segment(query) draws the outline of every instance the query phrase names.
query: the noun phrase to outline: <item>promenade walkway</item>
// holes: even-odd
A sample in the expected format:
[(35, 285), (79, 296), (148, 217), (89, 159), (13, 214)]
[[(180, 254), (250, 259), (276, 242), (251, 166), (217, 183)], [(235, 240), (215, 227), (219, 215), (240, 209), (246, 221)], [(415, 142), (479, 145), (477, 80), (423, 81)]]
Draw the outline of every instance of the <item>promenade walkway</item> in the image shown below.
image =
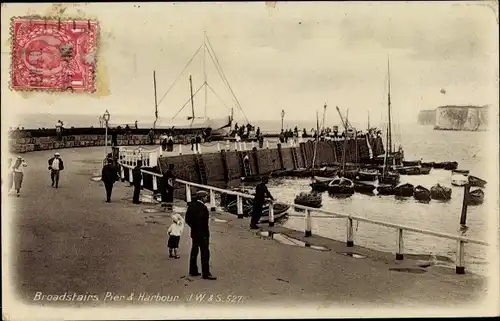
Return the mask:
[[(331, 249), (326, 251), (287, 245), (259, 236), (257, 232), (248, 230), (248, 221), (220, 211), (214, 213), (211, 225), (211, 270), (218, 280), (213, 281), (187, 276), (190, 245), (188, 227), (181, 238), (179, 260), (169, 259), (166, 247), (166, 231), (171, 219), (161, 213), (146, 213), (144, 209), (152, 209), (153, 205), (131, 203), (132, 190), (128, 183), (118, 182), (113, 192), (112, 203), (105, 203), (104, 189), (101, 182), (92, 181), (92, 177), (100, 173), (103, 147), (86, 148), (59, 150), (65, 163), (59, 189), (51, 188), (47, 160), (55, 151), (45, 151), (23, 154), (28, 163), (21, 197), (8, 197), (9, 217), (12, 223), (10, 252), (12, 279), (22, 300), (30, 304), (53, 305), (48, 301), (33, 301), (37, 292), (49, 295), (69, 293), (99, 295), (99, 301), (82, 303), (66, 302), (61, 305), (97, 306), (114, 303), (104, 299), (107, 291), (126, 298), (133, 293), (135, 299), (142, 293), (178, 297), (178, 304), (188, 304), (186, 298), (195, 293), (206, 293), (205, 304), (211, 294), (225, 298), (229, 295), (241, 305), (264, 305), (297, 308), (319, 307), (354, 308), (382, 308), (413, 309), (406, 315), (442, 315), (432, 309), (452, 309), (447, 313), (460, 314), (463, 308), (471, 314), (483, 315), (486, 310), (481, 300), (486, 293), (486, 280), (472, 274), (456, 275), (454, 271), (436, 267), (427, 267), (425, 273), (415, 274), (388, 270), (397, 265), (414, 265), (418, 263), (407, 260), (396, 264), (393, 255), (386, 255), (365, 249), (359, 249), (367, 258), (357, 259), (338, 253), (347, 250), (342, 243), (313, 236), (310, 241)], [(122, 299), (115, 305), (153, 303), (137, 300), (127, 301)], [(186, 205), (180, 201), (176, 203), (176, 209), (183, 210)], [(295, 234), (277, 226), (276, 230), (290, 234)], [(333, 309), (331, 316), (337, 315)]]

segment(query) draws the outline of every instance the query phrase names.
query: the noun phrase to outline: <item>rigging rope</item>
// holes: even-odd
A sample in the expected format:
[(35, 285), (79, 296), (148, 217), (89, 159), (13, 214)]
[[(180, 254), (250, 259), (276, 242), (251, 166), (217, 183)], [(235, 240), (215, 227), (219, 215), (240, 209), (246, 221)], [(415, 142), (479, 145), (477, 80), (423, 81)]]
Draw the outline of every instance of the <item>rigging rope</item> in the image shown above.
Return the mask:
[(243, 110), (239, 101), (233, 91), (224, 73), (216, 55), (215, 51), (214, 51), (210, 41), (207, 36), (207, 41), (209, 45), (210, 48), (209, 52), (212, 51), (214, 55), (216, 61), (219, 67), (220, 68), (225, 81), (226, 81), (228, 87), (237, 103), (238, 106), (241, 112), (245, 118), (248, 124), (249, 123), (248, 119)]
[(237, 102), (229, 90), (229, 87), (225, 80), (221, 70), (220, 66), (218, 66), (216, 61), (215, 61), (214, 57), (208, 48), (207, 46), (207, 52), (208, 52), (211, 59), (215, 66), (217, 71), (223, 82), (226, 86), (230, 94), (236, 105), (237, 105)]
[(162, 97), (157, 104), (157, 107), (175, 85), (180, 78), (182, 76), (186, 69), (198, 53), (202, 47), (204, 45), (201, 45), (196, 51), (189, 61), (185, 66), (181, 73), (179, 75), (174, 82), (169, 88), (165, 94)]
[(207, 85), (208, 87), (216, 96), (229, 111), (230, 109), (220, 97), (208, 83), (206, 83), (206, 87)]
[[(191, 100), (191, 98), (189, 98), (179, 111), (172, 117), (172, 119), (176, 119), (174, 118), (177, 117), (177, 116), (185, 107)], [(205, 84), (203, 84), (203, 85), (199, 87), (197, 91), (193, 94), (193, 99), (199, 91), (203, 88)]]

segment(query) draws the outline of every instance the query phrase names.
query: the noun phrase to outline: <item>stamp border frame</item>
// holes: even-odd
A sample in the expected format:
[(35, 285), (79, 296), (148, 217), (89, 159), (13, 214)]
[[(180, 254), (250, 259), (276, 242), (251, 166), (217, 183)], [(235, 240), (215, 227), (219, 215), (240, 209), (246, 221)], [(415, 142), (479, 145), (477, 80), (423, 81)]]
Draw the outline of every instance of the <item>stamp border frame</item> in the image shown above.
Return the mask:
[[(98, 90), (97, 85), (98, 63), (98, 59), (100, 48), (100, 36), (101, 32), (100, 25), (100, 21), (94, 18), (90, 19), (66, 17), (35, 15), (29, 15), (25, 16), (12, 16), (10, 19), (9, 33), (10, 41), (10, 59), (9, 74), (10, 78), (8, 82), (10, 90), (14, 92), (26, 93), (31, 92), (36, 92), (50, 94), (59, 94), (63, 93), (78, 94), (95, 94)], [(95, 24), (95, 30), (96, 36), (95, 43), (94, 72), (92, 73), (93, 89), (90, 91), (78, 91), (63, 89), (35, 88), (12, 88), (12, 81), (14, 73), (13, 68), (13, 58), (12, 56), (14, 52), (14, 21), (17, 19), (36, 20), (53, 20), (62, 22), (85, 21)]]

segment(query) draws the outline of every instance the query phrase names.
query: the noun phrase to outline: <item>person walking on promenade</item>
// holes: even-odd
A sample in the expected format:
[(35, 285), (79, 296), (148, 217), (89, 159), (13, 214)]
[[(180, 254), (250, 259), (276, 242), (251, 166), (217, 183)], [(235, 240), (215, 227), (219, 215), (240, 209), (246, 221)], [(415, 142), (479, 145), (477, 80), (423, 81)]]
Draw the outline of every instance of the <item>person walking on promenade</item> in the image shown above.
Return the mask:
[(263, 177), (261, 182), (256, 186), (256, 191), (253, 204), (253, 208), (250, 226), (251, 229), (258, 229), (257, 225), (262, 215), (262, 208), (265, 202), (265, 198), (268, 197), (273, 200), (274, 200), (268, 189), (266, 185), (268, 182), (268, 177)]
[(113, 185), (118, 179), (118, 177), (116, 169), (114, 165), (113, 166), (113, 161), (112, 157), (107, 159), (107, 164), (103, 166), (102, 172), (101, 179), (104, 184), (106, 192), (106, 201), (108, 204), (111, 200), (111, 196), (113, 187)]
[(142, 161), (138, 160), (136, 165), (132, 171), (133, 179), (133, 188), (134, 186), (133, 195), (133, 204), (139, 204), (141, 203), (139, 198), (140, 198), (141, 185), (142, 177), (141, 166), (142, 168)]
[(20, 196), (20, 192), (22, 185), (24, 174), (23, 175), (24, 169), (24, 167), (27, 167), (27, 164), (25, 160), (20, 156), (18, 156), (16, 161), (12, 167), (14, 186), (18, 198)]
[(64, 164), (58, 152), (56, 152), (53, 157), (48, 160), (49, 169), (51, 172), (52, 187), (58, 188), (60, 175), (60, 171), (64, 170)]
[(56, 133), (59, 140), (63, 139), (62, 138), (63, 125), (64, 125), (62, 121), (60, 120), (58, 120), (55, 126), (56, 130)]
[(190, 256), (189, 272), (190, 276), (199, 276), (200, 274), (198, 270), (197, 261), (198, 253), (201, 252), (201, 259), (202, 275), (203, 279), (216, 280), (216, 277), (212, 276), (210, 272), (209, 263), (210, 252), (209, 251), (209, 212), (207, 207), (205, 206), (204, 201), (207, 197), (206, 192), (200, 191), (195, 194), (195, 200), (189, 203), (186, 214), (186, 222), (191, 230), (191, 234), (192, 246)]
[(178, 252), (180, 238), (184, 229), (184, 221), (181, 215), (177, 214), (173, 214), (172, 217), (173, 223), (168, 227), (167, 233), (169, 236), (167, 246), (169, 249), (169, 257), (172, 258), (179, 259)]

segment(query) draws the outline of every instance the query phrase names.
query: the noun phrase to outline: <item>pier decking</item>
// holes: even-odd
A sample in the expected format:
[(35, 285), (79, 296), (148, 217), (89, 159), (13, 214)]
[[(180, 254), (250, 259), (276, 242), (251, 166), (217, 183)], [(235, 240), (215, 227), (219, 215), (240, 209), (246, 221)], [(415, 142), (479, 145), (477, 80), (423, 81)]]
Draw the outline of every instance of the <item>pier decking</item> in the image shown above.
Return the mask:
[[(188, 304), (186, 297), (200, 292), (222, 296), (235, 295), (239, 305), (267, 305), (299, 308), (333, 308), (331, 316), (337, 315), (339, 309), (380, 308), (397, 308), (401, 315), (442, 315), (446, 310), (451, 315), (467, 314), (476, 315), (495, 314), (496, 305), (488, 306), (484, 299), (487, 292), (486, 279), (473, 274), (456, 275), (455, 271), (432, 266), (417, 274), (389, 270), (396, 267), (417, 268), (422, 262), (413, 260), (395, 261), (394, 255), (357, 247), (347, 248), (344, 243), (313, 236), (307, 242), (326, 247), (330, 251), (320, 251), (310, 248), (280, 244), (248, 229), (248, 220), (220, 211), (212, 212), (211, 231), (211, 271), (219, 280), (211, 281), (187, 276), (190, 246), (189, 231), (187, 227), (181, 239), (179, 260), (169, 259), (166, 244), (166, 231), (171, 219), (163, 213), (146, 213), (155, 206), (146, 204), (136, 205), (131, 204), (132, 189), (127, 182), (116, 182), (111, 204), (105, 203), (103, 183), (92, 181), (92, 177), (100, 174), (104, 147), (92, 147), (83, 149), (66, 149), (59, 151), (65, 163), (59, 189), (51, 188), (47, 160), (55, 151), (42, 151), (23, 155), (28, 164), (21, 198), (9, 197), (6, 205), (11, 208), (8, 219), (12, 224), (10, 246), (3, 249), (8, 252), (11, 280), (14, 290), (26, 304), (98, 306), (103, 305), (124, 306), (124, 301), (103, 301), (107, 292), (125, 296), (143, 293), (179, 297), (178, 304)], [(80, 303), (76, 302), (53, 303), (33, 300), (37, 292), (50, 295), (70, 293), (99, 295), (98, 301)], [(300, 238), (299, 233), (275, 226), (273, 231)], [(367, 258), (359, 259), (340, 254), (347, 251), (356, 251)], [(134, 299), (125, 304), (154, 304)], [(294, 308), (286, 309), (281, 315), (293, 315)], [(183, 209), (187, 205), (177, 200), (176, 207)], [(349, 309), (345, 315), (361, 312)], [(259, 318), (268, 314), (259, 311)]]

